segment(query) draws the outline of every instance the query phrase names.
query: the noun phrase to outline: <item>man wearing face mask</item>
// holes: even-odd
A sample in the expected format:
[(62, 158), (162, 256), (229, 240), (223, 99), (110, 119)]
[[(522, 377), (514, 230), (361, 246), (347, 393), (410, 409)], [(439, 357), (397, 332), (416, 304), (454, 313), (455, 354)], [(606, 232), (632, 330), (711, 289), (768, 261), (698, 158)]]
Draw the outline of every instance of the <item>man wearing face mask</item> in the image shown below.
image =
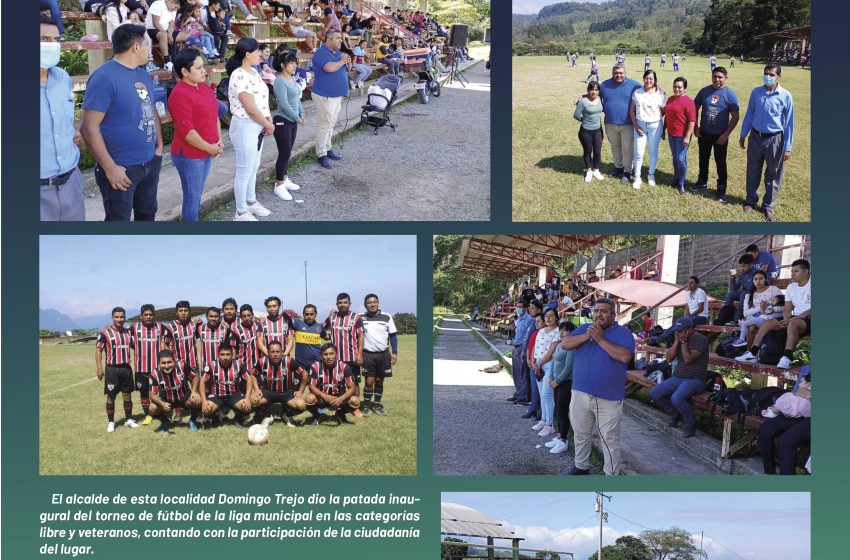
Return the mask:
[(772, 63), (765, 66), (762, 85), (752, 91), (743, 123), (739, 143), (741, 148), (745, 148), (745, 139), (749, 133), (749, 145), (747, 151), (746, 199), (743, 208), (746, 213), (752, 212), (758, 201), (758, 189), (764, 167), (765, 193), (762, 202), (762, 209), (768, 221), (772, 222), (776, 220), (774, 209), (775, 200), (778, 196), (783, 176), (784, 162), (790, 159), (793, 142), (794, 123), (793, 112), (793, 100), (790, 93), (780, 85), (781, 75), (781, 66)]
[(525, 311), (528, 304), (528, 299), (520, 299), (516, 305), (515, 334), (513, 341), (512, 367), (515, 390), (514, 395), (506, 400), (524, 406), (529, 404), (531, 396), (530, 387), (530, 375), (526, 351), (529, 333), (534, 327), (534, 319)]
[(66, 71), (56, 66), (60, 59), (60, 33), (56, 23), (48, 16), (42, 14), (40, 25), (40, 82), (41, 86), (40, 137), (40, 216), (42, 221), (85, 221), (85, 187), (82, 175), (77, 166), (80, 155), (76, 142), (80, 140), (74, 128), (74, 102), (71, 79)]

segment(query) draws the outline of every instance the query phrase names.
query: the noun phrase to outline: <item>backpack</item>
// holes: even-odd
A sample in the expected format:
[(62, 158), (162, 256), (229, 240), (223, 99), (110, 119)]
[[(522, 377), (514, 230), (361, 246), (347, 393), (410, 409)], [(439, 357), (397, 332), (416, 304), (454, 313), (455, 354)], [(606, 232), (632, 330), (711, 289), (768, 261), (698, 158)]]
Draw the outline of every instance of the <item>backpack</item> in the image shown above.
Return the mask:
[(762, 341), (759, 351), (759, 363), (766, 365), (776, 365), (783, 355), (787, 338), (787, 329), (781, 329), (768, 332)]
[(715, 351), (717, 355), (726, 358), (735, 358), (747, 351), (747, 346), (736, 347), (732, 345), (738, 338), (739, 331), (735, 331), (733, 335), (722, 339), (718, 345)]
[(743, 425), (743, 417), (749, 414), (759, 414), (765, 409), (774, 404), (777, 398), (787, 391), (777, 387), (767, 387), (755, 390), (749, 388), (735, 389), (722, 388), (714, 392), (708, 399), (713, 405), (710, 413), (712, 422), (716, 408), (720, 407), (725, 415), (737, 415), (738, 422)]

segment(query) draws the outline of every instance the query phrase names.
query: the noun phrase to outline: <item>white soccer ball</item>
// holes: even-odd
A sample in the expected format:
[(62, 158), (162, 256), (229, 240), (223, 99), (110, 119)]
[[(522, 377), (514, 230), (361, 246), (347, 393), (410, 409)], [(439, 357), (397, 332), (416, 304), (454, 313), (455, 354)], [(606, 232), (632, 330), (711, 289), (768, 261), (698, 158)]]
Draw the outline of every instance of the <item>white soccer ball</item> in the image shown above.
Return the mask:
[(268, 443), (269, 433), (268, 428), (260, 424), (253, 424), (248, 430), (248, 442), (253, 445), (263, 445)]

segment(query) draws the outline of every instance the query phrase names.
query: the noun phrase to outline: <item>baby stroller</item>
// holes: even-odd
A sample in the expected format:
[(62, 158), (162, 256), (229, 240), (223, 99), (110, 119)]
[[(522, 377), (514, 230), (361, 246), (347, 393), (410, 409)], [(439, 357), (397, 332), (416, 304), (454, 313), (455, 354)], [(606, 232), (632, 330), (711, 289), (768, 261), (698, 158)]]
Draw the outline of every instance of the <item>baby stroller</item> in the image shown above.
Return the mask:
[(368, 93), (366, 104), (362, 106), (360, 121), (357, 125), (357, 129), (364, 124), (373, 127), (376, 135), (381, 127), (388, 125), (395, 131), (396, 125), (391, 122), (389, 113), (394, 104), (399, 89), (403, 81), (402, 76), (398, 75), (387, 74), (376, 80), (376, 85), (381, 88), (389, 90), (392, 94), (388, 99), (384, 94), (372, 93)]

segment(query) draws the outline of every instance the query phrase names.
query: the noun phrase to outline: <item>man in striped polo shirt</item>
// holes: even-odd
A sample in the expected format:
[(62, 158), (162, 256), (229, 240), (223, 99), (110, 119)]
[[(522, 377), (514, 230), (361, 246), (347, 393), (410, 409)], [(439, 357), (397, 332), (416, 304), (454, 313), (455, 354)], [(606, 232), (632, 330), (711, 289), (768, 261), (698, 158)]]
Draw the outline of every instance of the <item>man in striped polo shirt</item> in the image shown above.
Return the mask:
[(222, 304), (222, 324), (230, 330), (233, 330), (235, 326), (239, 324), (239, 319), (238, 306), (235, 299), (231, 297), (224, 300)]
[(293, 322), (293, 328), (295, 340), (295, 358), (301, 368), (305, 370), (309, 371), (314, 363), (321, 360), (321, 354), (322, 340), (324, 333), (323, 325), (316, 321), (317, 315), (317, 309), (315, 305), (307, 304), (303, 309), (303, 318), (296, 318)]
[(174, 353), (170, 350), (161, 350), (158, 355), (158, 367), (152, 372), (150, 393), (151, 403), (149, 409), (151, 416), (160, 418), (161, 426), (156, 431), (162, 433), (167, 432), (172, 424), (172, 413), (177, 409), (188, 408), (192, 411), (189, 426), (192, 432), (199, 431), (195, 420), (201, 405), (200, 384), (200, 378), (194, 370), (184, 370), (184, 366), (180, 362), (176, 362)]
[(279, 341), (283, 347), (283, 355), (289, 356), (292, 350), (293, 342), (292, 320), (288, 315), (281, 313), (282, 304), (280, 299), (276, 296), (271, 296), (264, 301), (267, 311), (267, 316), (262, 322), (266, 343), (269, 344), (273, 341)]
[[(165, 325), (171, 333), (171, 349), (174, 355), (174, 361), (186, 372), (198, 372), (198, 361), (196, 344), (197, 336), (197, 326), (191, 319), (191, 306), (187, 300), (181, 300), (175, 305), (176, 319)], [(174, 421), (178, 423), (182, 420), (182, 409), (178, 406), (174, 413)]]
[(149, 391), (151, 383), (151, 374), (157, 366), (157, 354), (170, 343), (171, 332), (161, 324), (154, 321), (155, 309), (152, 304), (144, 304), (141, 308), (141, 321), (132, 325), (130, 331), (133, 337), (135, 364), (135, 381), (136, 387), (140, 394), (141, 405), (145, 414), (142, 425), (149, 425), (153, 419), (149, 412)]
[[(331, 341), (321, 346), (321, 359), (312, 365), (310, 372), (310, 391), (315, 398), (319, 407), (327, 407), (332, 410), (336, 419), (340, 422), (347, 422), (344, 415), (348, 412), (353, 412), (360, 407), (360, 399), (354, 394), (355, 387), (349, 366), (337, 359), (338, 355), (336, 347)], [(318, 417), (313, 423), (318, 425)]]
[[(355, 386), (355, 395), (359, 397), (360, 393), (359, 385), (361, 376), (360, 366), (363, 362), (363, 340), (364, 336), (362, 319), (359, 314), (350, 311), (350, 296), (346, 293), (340, 293), (336, 299), (337, 310), (332, 312), (324, 323), (325, 337), (333, 342), (338, 350), (338, 359), (349, 366)], [(362, 417), (362, 412), (358, 409), (353, 413), (357, 417)]]
[(243, 304), (240, 309), (240, 320), (231, 328), (240, 342), (237, 360), (249, 371), (253, 371), (261, 355), (267, 355), (267, 350), (263, 335), (263, 330), (260, 324), (255, 320), (253, 312), (252, 306), (248, 304)]
[(309, 383), (308, 372), (300, 368), (295, 360), (284, 354), (281, 342), (277, 340), (273, 340), (268, 343), (268, 353), (267, 357), (261, 357), (254, 372), (257, 378), (258, 391), (251, 398), (252, 403), (260, 406), (252, 421), (256, 424), (267, 417), (269, 404), (280, 403), (283, 407), (283, 417), (288, 426), (295, 427), (290, 418), (299, 414), (307, 409), (308, 405), (317, 403), (315, 397), (311, 394), (302, 397), (303, 392)]
[(205, 366), (201, 378), (201, 386), (202, 412), (207, 418), (211, 418), (224, 407), (230, 407), (235, 413), (234, 423), (241, 427), (248, 427), (247, 416), (253, 407), (245, 394), (253, 394), (256, 390), (256, 379), (248, 373), (244, 366), (234, 360), (235, 351), (232, 347), (222, 344), (218, 349), (218, 357), (216, 361)]
[(397, 361), (397, 331), (392, 317), (380, 311), (378, 296), (374, 294), (369, 294), (365, 297), (364, 302), (367, 312), (363, 318), (364, 334), (364, 358), (362, 368), (362, 373), (365, 377), (364, 394), (365, 401), (364, 414), (370, 409), (379, 415), (386, 416), (386, 412), (381, 401), (384, 393), (384, 378), (392, 376), (392, 367)]
[(206, 315), (206, 324), (197, 324), (197, 337), (201, 344), (201, 348), (200, 365), (201, 369), (210, 364), (215, 363), (218, 359), (218, 350), (222, 343), (226, 343), (231, 346), (235, 347), (238, 343), (237, 338), (222, 321), (221, 309), (213, 306), (208, 309)]
[[(132, 345), (132, 335), (124, 326), (126, 315), (125, 309), (116, 306), (112, 311), (112, 319), (113, 323), (102, 330), (98, 337), (96, 345), (96, 363), (98, 380), (104, 380), (104, 393), (107, 397), (106, 406), (106, 411), (108, 419), (107, 432), (114, 432), (115, 428), (114, 416), (116, 395), (121, 392), (123, 396), (123, 405), (125, 416), (125, 425), (132, 428), (137, 428), (138, 424), (132, 419), (132, 392), (134, 387), (132, 370), (130, 364), (130, 357)], [(106, 365), (104, 371), (103, 360), (104, 353)]]

